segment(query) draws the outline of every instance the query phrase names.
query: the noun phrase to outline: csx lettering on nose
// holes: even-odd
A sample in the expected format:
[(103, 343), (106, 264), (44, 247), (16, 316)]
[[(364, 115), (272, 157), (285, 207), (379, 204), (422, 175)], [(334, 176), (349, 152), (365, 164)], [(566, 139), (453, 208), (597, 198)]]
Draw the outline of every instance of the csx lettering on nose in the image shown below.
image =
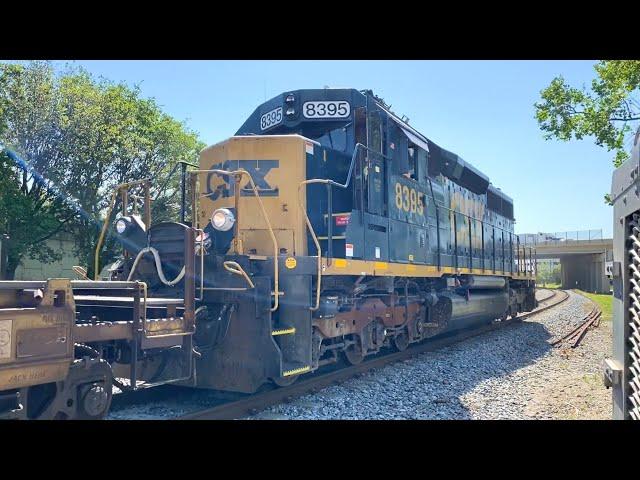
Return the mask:
[[(212, 166), (212, 169), (229, 170), (245, 169), (252, 178), (261, 196), (278, 196), (278, 188), (270, 185), (265, 178), (268, 173), (273, 169), (279, 167), (279, 160), (229, 160)], [(220, 175), (211, 171), (207, 177), (207, 193), (212, 200), (233, 196), (235, 192), (235, 179), (228, 175)], [(250, 182), (248, 178), (242, 188), (241, 196), (253, 195)], [(214, 184), (216, 178), (222, 179), (224, 183)]]

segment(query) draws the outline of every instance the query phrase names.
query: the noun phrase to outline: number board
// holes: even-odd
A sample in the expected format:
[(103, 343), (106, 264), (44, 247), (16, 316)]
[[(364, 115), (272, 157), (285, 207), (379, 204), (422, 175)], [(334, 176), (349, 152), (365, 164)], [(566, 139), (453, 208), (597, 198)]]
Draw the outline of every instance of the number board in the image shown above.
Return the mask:
[(389, 195), (390, 217), (394, 219), (404, 221), (418, 225), (428, 225), (427, 202), (428, 198), (426, 189), (417, 183), (402, 176), (391, 175), (389, 186)]
[(282, 107), (278, 107), (262, 115), (260, 123), (261, 130), (265, 130), (269, 128), (273, 127), (281, 123), (283, 118), (283, 111)]
[(303, 114), (305, 118), (347, 118), (350, 114), (350, 104), (346, 101), (308, 101), (303, 104)]

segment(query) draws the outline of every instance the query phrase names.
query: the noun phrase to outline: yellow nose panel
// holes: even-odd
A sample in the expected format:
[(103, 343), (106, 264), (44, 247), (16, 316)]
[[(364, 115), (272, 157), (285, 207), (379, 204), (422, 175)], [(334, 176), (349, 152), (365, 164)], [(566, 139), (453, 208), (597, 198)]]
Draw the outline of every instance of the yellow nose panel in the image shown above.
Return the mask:
[[(215, 169), (230, 170), (244, 169), (251, 175), (256, 186), (282, 253), (289, 255), (307, 255), (306, 245), (305, 224), (298, 205), (298, 186), (306, 177), (306, 159), (310, 141), (298, 135), (274, 135), (270, 136), (245, 136), (233, 137), (203, 150), (200, 155), (200, 169), (205, 170)], [(248, 180), (244, 177), (238, 185), (232, 178), (207, 172), (199, 175), (200, 208), (199, 215), (199, 228), (205, 228), (214, 210), (223, 207), (232, 208), (235, 204), (234, 196), (237, 188), (241, 191), (237, 215), (240, 243), (243, 254), (273, 255), (273, 246), (264, 217)], [(306, 205), (304, 186), (301, 195), (304, 209)]]

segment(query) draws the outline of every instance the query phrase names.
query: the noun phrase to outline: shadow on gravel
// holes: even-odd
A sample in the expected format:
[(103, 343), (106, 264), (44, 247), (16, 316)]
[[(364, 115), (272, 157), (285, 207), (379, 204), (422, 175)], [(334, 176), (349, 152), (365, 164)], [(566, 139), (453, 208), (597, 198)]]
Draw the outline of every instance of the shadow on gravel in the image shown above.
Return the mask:
[(497, 382), (486, 382), (506, 377), (518, 370), (534, 363), (543, 357), (553, 348), (549, 343), (552, 336), (543, 324), (533, 322), (522, 322), (509, 327), (472, 338), (439, 351), (422, 354), (416, 360), (416, 367), (421, 374), (420, 389), (425, 395), (413, 414), (402, 418), (437, 419), (472, 419), (471, 411), (461, 403), (461, 398), (473, 390), (473, 397), (464, 399), (468, 402), (472, 401), (478, 407), (484, 405), (499, 417), (501, 412), (507, 414), (517, 408), (526, 406), (524, 401), (516, 394), (519, 386), (516, 379)]
[(547, 342), (552, 336), (542, 324), (534, 322), (522, 322), (502, 329), (477, 336), (433, 352), (426, 352), (409, 359), (392, 364), (323, 390), (315, 394), (302, 397), (289, 403), (271, 407), (256, 417), (262, 419), (332, 419), (343, 420), (366, 419), (472, 419), (472, 413), (460, 400), (466, 395), (465, 401), (470, 403), (469, 392), (473, 391), (473, 407), (495, 413), (495, 418), (514, 418), (513, 411), (526, 406), (517, 396), (517, 380), (490, 382), (495, 379), (503, 379), (516, 371), (541, 359), (553, 347)]
[[(542, 324), (534, 322), (523, 322), (468, 339), (433, 352), (427, 352), (406, 360), (389, 365), (314, 394), (297, 399), (290, 403), (272, 407), (256, 418), (287, 419), (472, 419), (472, 414), (460, 399), (472, 390), (474, 406), (486, 405), (485, 409), (497, 413), (496, 418), (505, 418), (519, 406), (524, 406), (517, 394), (518, 384), (513, 381), (486, 382), (493, 379), (500, 379), (540, 359), (553, 348), (548, 342), (552, 336)], [(223, 399), (218, 392), (169, 386), (162, 390), (154, 389), (153, 404), (142, 394), (124, 395), (119, 399), (114, 398), (111, 418), (146, 418), (150, 415), (156, 418), (175, 416), (177, 410), (187, 410), (216, 404), (223, 400), (232, 400), (238, 394), (230, 394)]]

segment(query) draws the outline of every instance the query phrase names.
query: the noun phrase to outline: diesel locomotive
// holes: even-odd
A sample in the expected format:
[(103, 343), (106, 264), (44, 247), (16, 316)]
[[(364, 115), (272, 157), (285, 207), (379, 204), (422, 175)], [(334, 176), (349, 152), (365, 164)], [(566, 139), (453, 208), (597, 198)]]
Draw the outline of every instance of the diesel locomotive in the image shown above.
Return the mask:
[[(445, 333), (506, 318), (536, 308), (534, 252), (520, 245), (514, 231), (513, 200), (489, 182), (488, 177), (458, 156), (436, 144), (396, 115), (374, 92), (351, 89), (310, 89), (285, 92), (259, 106), (231, 138), (202, 150), (198, 165), (182, 164), (182, 205), (180, 221), (151, 223), (149, 182), (121, 186), (114, 194), (111, 206), (119, 202), (122, 210), (111, 229), (123, 247), (123, 257), (106, 269), (106, 279), (74, 281), (66, 285), (26, 285), (12, 290), (12, 299), (24, 294), (24, 288), (66, 291), (61, 300), (54, 294), (48, 302), (76, 310), (65, 331), (66, 341), (75, 346), (75, 358), (95, 363), (102, 380), (84, 380), (82, 418), (97, 418), (109, 407), (111, 383), (129, 390), (166, 383), (239, 392), (252, 393), (269, 381), (284, 387), (303, 375), (342, 358), (354, 365), (387, 347), (403, 351), (409, 344)], [(130, 188), (141, 188), (145, 198), (143, 215), (131, 210)], [(19, 369), (21, 360), (8, 348), (7, 364)], [(0, 389), (18, 394), (28, 387), (12, 388), (6, 381)], [(96, 249), (96, 273), (102, 238)]]

